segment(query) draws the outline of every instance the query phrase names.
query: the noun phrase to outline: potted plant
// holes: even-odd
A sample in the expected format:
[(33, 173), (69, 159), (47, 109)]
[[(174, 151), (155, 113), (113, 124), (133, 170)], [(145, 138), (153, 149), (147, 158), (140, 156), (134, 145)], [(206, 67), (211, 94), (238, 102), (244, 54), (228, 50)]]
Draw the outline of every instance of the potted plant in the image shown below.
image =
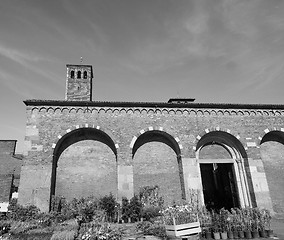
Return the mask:
[(213, 211), (212, 212), (212, 227), (214, 239), (220, 239), (221, 237), (221, 230), (220, 215)]
[(238, 239), (239, 237), (238, 231), (239, 229), (239, 224), (237, 212), (235, 208), (232, 208), (231, 211), (231, 219), (232, 227), (233, 237), (234, 239)]
[(261, 216), (262, 228), (262, 232), (259, 234), (263, 234), (266, 238), (266, 236), (268, 237), (272, 237), (273, 235), (273, 230), (271, 228), (271, 215), (269, 210), (267, 209), (262, 209), (261, 212)]
[(229, 211), (228, 214), (226, 221), (226, 227), (228, 235), (229, 240), (230, 239), (233, 239), (234, 238), (233, 229), (234, 224), (233, 223), (233, 217), (231, 213)]
[(229, 211), (224, 209), (225, 208), (222, 208), (219, 213), (219, 218), (221, 234), (221, 238), (223, 239), (227, 239), (228, 237), (227, 230), (228, 232), (228, 227), (227, 223), (228, 221)]
[(245, 224), (244, 221), (244, 215), (242, 210), (238, 208), (235, 208), (236, 212), (236, 226), (238, 233), (238, 238), (239, 238), (243, 239), (244, 237)]
[(191, 205), (187, 204), (182, 204), (184, 205), (176, 205), (170, 206), (163, 210), (162, 209), (162, 214), (166, 229), (166, 232), (169, 237), (178, 237), (186, 235), (197, 234), (201, 232), (200, 222), (199, 221), (198, 216), (198, 212)]
[(199, 209), (199, 213), (198, 214), (201, 227), (203, 235), (206, 239), (208, 239), (212, 237), (212, 231), (211, 226), (212, 228), (212, 218), (211, 213), (207, 210), (205, 206), (203, 206), (203, 207)]
[(245, 238), (249, 239), (252, 238), (251, 233), (252, 228), (251, 230), (252, 219), (251, 208), (247, 208), (249, 207), (242, 209), (242, 213), (244, 224), (245, 222), (245, 227), (244, 232)]
[(252, 224), (252, 238), (259, 238), (259, 230), (260, 216), (260, 212), (258, 208), (253, 208), (252, 211), (252, 217), (253, 215)]

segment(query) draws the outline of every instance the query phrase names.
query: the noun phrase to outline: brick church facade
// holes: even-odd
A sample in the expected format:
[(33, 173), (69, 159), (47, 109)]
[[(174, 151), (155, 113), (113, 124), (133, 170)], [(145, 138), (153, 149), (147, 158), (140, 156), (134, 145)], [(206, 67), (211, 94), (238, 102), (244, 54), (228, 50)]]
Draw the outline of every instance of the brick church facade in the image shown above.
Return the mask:
[(21, 172), (19, 191), (19, 204), (34, 204), (44, 211), (49, 211), (51, 196), (64, 196), (68, 199), (89, 195), (102, 196), (112, 193), (120, 200), (123, 196), (130, 198), (144, 186), (158, 185), (166, 203), (190, 197), (191, 190), (199, 192), (201, 202), (213, 208), (255, 206), (269, 208), (275, 215), (284, 216), (284, 179), (283, 175), (284, 165), (284, 105), (234, 104), (197, 103), (192, 99), (172, 99), (168, 102), (108, 102), (92, 101), (92, 85), (93, 73), (91, 65), (67, 65), (66, 91), (65, 100), (26, 100), (27, 123), (25, 140), (26, 148), (23, 166)]

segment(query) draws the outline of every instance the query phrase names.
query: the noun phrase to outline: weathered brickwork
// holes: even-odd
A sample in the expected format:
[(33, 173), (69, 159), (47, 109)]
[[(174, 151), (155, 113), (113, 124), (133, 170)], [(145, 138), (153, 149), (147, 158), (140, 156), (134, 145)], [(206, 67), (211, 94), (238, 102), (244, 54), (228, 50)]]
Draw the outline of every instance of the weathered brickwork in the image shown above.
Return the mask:
[[(0, 202), (8, 202), (11, 196), (13, 190), (14, 190), (18, 187), (21, 168), (22, 163), (21, 159), (23, 157), (19, 155), (15, 155), (16, 142), (18, 141), (14, 140), (0, 140)], [(12, 189), (13, 184), (14, 185), (14, 189)]]
[[(68, 198), (92, 195), (101, 196), (112, 192), (119, 200), (123, 197), (131, 198), (141, 187), (149, 185), (158, 185), (167, 203), (189, 197), (190, 191), (195, 190), (200, 193), (201, 201), (204, 202), (201, 169), (201, 164), (230, 164), (221, 166), (230, 166), (235, 181), (237, 198), (240, 206), (252, 206), (265, 207), (280, 215), (284, 213), (284, 207), (280, 197), (284, 194), (282, 190), (278, 191), (275, 186), (282, 187), (284, 182), (280, 175), (283, 164), (282, 156), (284, 140), (284, 105), (212, 104), (188, 102), (184, 103), (94, 102), (81, 89), (89, 89), (86, 82), (81, 81), (79, 88), (68, 87), (72, 67), (78, 72), (84, 66), (67, 66), (67, 101), (33, 100), (24, 101), (27, 107), (26, 146), (24, 165), (21, 173), (19, 202), (23, 204), (35, 204), (43, 210), (48, 211), (51, 195), (63, 195)], [(273, 145), (276, 141), (281, 144)]]
[[(251, 172), (240, 176), (239, 182), (252, 180), (250, 192), (252, 204), (269, 207), (271, 203), (269, 192), (267, 188), (266, 174), (261, 167), (249, 169), (249, 165), (253, 167), (253, 162), (261, 159), (260, 148), (261, 138), (269, 132), (275, 131), (283, 134), (283, 110), (230, 109), (227, 105), (222, 106), (227, 110), (215, 108), (203, 108), (197, 104), (188, 105), (184, 108), (163, 103), (163, 107), (142, 106), (148, 104), (129, 103), (129, 107), (111, 107), (111, 103), (92, 102), (83, 107), (70, 104), (66, 101), (51, 102), (31, 101), (27, 103), (27, 124), (25, 170), (22, 176), (29, 176), (28, 172), (46, 168), (45, 176), (49, 179), (41, 184), (35, 184), (34, 189), (27, 183), (35, 178), (21, 180), (20, 201), (24, 203), (38, 202), (33, 199), (31, 192), (41, 192), (47, 199), (50, 194), (50, 182), (55, 148), (63, 137), (81, 129), (94, 129), (96, 134), (106, 133), (110, 138), (112, 143), (102, 140), (111, 153), (113, 159), (117, 160), (117, 183), (115, 195), (119, 197), (125, 196), (130, 197), (142, 184), (156, 183), (160, 185), (163, 183), (174, 186), (175, 192), (171, 193), (180, 197), (180, 188), (179, 168), (177, 164), (177, 155), (173, 148), (176, 147), (180, 149), (183, 169), (183, 177), (186, 193), (189, 187), (201, 189), (200, 178), (196, 154), (198, 143), (208, 134), (216, 132), (225, 134), (230, 136), (242, 146), (247, 156), (243, 168)], [(133, 148), (138, 140), (147, 133), (152, 131), (161, 134), (166, 133), (175, 140), (174, 147), (164, 143), (163, 137), (156, 140), (160, 145), (147, 153), (147, 144), (138, 147), (133, 159)], [(154, 166), (162, 161), (159, 157), (163, 158), (166, 153), (165, 163), (159, 174), (154, 173), (155, 166), (146, 175), (143, 171), (143, 160), (147, 166), (151, 166), (151, 161), (157, 161)], [(227, 158), (231, 155), (224, 151), (220, 153), (220, 146), (218, 146), (216, 152), (209, 150), (203, 155), (210, 159), (209, 153), (213, 152), (211, 158)], [(87, 193), (90, 188), (88, 182), (82, 186)], [(151, 134), (143, 141), (151, 142)], [(104, 149), (101, 157), (108, 155)], [(60, 156), (58, 165), (60, 169), (61, 160)], [(267, 194), (267, 198), (262, 198), (263, 194)], [(48, 209), (47, 205), (39, 207)], [(161, 181), (162, 177), (169, 180)], [(220, 137), (218, 136), (215, 141), (218, 142)], [(88, 135), (86, 139), (92, 139)], [(106, 189), (98, 189), (99, 192)], [(245, 196), (243, 202), (246, 203)]]

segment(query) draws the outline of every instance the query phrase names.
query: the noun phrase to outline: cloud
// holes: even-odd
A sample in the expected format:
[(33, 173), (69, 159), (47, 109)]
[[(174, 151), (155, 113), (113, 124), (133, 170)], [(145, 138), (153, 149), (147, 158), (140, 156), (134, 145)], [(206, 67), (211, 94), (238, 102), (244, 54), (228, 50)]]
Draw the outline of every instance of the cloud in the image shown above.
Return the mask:
[[(45, 64), (42, 62), (57, 62), (57, 60), (55, 59), (40, 56), (40, 55), (29, 52), (23, 51), (21, 51), (17, 49), (13, 49), (3, 45), (4, 44), (0, 44), (0, 55), (1, 55), (19, 64), (23, 67), (44, 77), (45, 78), (49, 79), (58, 84), (59, 83), (55, 80), (58, 79), (58, 76), (52, 72), (46, 72), (42, 66)], [(37, 64), (40, 64), (41, 67), (37, 67), (36, 63)]]

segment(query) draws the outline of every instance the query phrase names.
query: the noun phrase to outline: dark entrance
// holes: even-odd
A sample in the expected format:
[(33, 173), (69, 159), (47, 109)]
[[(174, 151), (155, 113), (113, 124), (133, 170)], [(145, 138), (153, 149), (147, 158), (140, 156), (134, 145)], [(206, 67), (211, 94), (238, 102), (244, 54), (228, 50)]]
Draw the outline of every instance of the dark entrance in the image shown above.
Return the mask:
[(203, 189), (204, 201), (207, 209), (213, 209), (217, 210), (222, 208), (229, 209), (235, 207), (239, 207), (239, 203), (237, 191), (235, 178), (233, 170), (233, 163), (205, 163), (200, 165)]

